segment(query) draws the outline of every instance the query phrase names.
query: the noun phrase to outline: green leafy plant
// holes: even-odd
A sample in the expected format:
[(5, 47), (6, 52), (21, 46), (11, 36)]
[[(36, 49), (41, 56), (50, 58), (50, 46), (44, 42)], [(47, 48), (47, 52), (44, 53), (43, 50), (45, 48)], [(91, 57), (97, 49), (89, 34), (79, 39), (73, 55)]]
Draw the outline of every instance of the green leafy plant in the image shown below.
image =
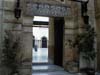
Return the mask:
[(11, 71), (10, 75), (14, 75), (13, 74), (18, 72), (17, 68), (18, 68), (19, 63), (17, 59), (17, 56), (20, 50), (20, 37), (14, 37), (13, 33), (9, 31), (6, 31), (5, 34), (3, 45), (3, 58), (2, 62), (4, 66), (11, 70)]
[(73, 47), (77, 47), (77, 48), (79, 52), (79, 54), (82, 54), (82, 58), (85, 59), (86, 63), (88, 65), (85, 69), (84, 68), (85, 72), (89, 73), (90, 69), (93, 70), (95, 69), (92, 69), (90, 65), (92, 61), (94, 61), (96, 56), (95, 47), (94, 48), (96, 34), (93, 27), (90, 25), (85, 25), (84, 30), (84, 32), (77, 35), (75, 39), (75, 40), (72, 45)]

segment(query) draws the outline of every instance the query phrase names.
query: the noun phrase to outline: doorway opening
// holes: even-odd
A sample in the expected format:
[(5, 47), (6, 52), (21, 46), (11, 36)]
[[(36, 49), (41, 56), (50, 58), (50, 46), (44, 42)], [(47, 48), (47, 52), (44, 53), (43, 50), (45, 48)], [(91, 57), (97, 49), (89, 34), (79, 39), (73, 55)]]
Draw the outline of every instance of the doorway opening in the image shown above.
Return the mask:
[(48, 48), (49, 34), (48, 35), (49, 31), (49, 17), (35, 16), (34, 15), (33, 24), (33, 48), (32, 53), (33, 51), (32, 55), (33, 53), (32, 58), (33, 56), (32, 61), (33, 64), (40, 63), (48, 63)]

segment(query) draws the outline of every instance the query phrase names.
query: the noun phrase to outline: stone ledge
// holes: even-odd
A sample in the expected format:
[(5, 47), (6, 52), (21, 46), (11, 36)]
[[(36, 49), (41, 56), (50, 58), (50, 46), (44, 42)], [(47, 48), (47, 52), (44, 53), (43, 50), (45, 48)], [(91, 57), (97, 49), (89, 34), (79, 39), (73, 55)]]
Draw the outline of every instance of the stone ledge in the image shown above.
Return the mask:
[(32, 27), (23, 27), (23, 31), (26, 32), (32, 32)]
[(5, 23), (9, 23), (18, 24), (22, 24), (21, 20), (18, 21), (17, 19), (11, 19), (13, 20), (6, 19), (5, 18), (3, 22)]

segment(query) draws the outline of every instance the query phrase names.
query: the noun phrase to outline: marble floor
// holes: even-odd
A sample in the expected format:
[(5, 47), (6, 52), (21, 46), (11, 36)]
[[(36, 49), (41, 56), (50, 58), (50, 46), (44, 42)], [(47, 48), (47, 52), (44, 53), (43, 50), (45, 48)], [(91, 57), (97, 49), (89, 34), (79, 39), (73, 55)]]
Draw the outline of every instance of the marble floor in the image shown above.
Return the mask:
[[(33, 63), (32, 70), (32, 75), (83, 75), (79, 73), (71, 73), (64, 71), (64, 69), (58, 66), (49, 64), (40, 64), (41, 63), (47, 63), (48, 61), (48, 48), (38, 48), (36, 52), (34, 49), (33, 47), (33, 58), (32, 62), (35, 63), (39, 63), (38, 65), (34, 64)], [(95, 75), (100, 75), (100, 73), (96, 73)]]
[[(65, 71), (64, 70), (64, 69), (58, 66), (49, 64), (48, 65), (46, 64), (42, 65), (44, 64), (40, 65), (34, 65), (33, 63), (32, 70), (32, 75), (73, 75), (71, 74), (70, 74)], [(48, 61), (48, 48), (38, 48), (36, 52), (34, 48), (33, 49), (33, 58), (32, 62), (35, 63), (47, 63)]]
[(33, 65), (32, 70), (33, 68), (33, 72), (47, 72), (60, 71), (64, 71), (64, 69), (58, 66), (54, 65)]
[(32, 75), (79, 75), (77, 74), (72, 74), (65, 71), (64, 70), (64, 69), (58, 66), (54, 65), (33, 65), (32, 70), (33, 70), (32, 73), (33, 71)]
[(37, 52), (33, 47), (33, 57), (32, 62), (35, 63), (47, 63), (48, 61), (48, 48), (37, 48)]
[[(51, 64), (44, 64), (44, 65), (42, 64), (42, 65), (35, 65), (33, 64), (33, 66), (32, 66), (32, 75), (73, 75), (73, 74), (68, 73), (66, 71), (64, 71), (64, 69), (58, 66), (55, 65), (51, 65)], [(47, 63), (48, 62), (48, 48), (38, 48), (36, 52), (35, 49), (33, 48), (33, 60), (32, 61), (33, 63)], [(74, 75), (75, 75), (75, 74)]]
[[(32, 70), (32, 75), (85, 75), (87, 74), (77, 73), (71, 73), (67, 72), (62, 68), (58, 66), (54, 65), (33, 65)], [(95, 75), (100, 75), (100, 73), (97, 73), (96, 71)]]

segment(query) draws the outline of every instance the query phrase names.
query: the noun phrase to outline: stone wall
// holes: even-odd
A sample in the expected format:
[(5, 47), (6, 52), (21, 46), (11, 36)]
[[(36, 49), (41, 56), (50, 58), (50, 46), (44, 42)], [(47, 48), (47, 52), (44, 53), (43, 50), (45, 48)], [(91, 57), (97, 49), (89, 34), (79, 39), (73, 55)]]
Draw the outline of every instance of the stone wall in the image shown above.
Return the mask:
[[(78, 53), (77, 55), (77, 49), (70, 47), (69, 42), (68, 44), (68, 40), (72, 40), (73, 42), (75, 39), (75, 35), (76, 37), (77, 33), (82, 33), (84, 30), (83, 25), (84, 27), (84, 23), (81, 16), (81, 3), (67, 0), (65, 0), (67, 6), (69, 6), (69, 9), (67, 13), (68, 13), (68, 16), (65, 17), (65, 27), (64, 42), (64, 49), (63, 64), (65, 69), (74, 72), (72, 71), (77, 72), (80, 70), (78, 69), (84, 67), (85, 64), (82, 59), (78, 59), (80, 58)], [(89, 22), (89, 24), (95, 28), (95, 19), (94, 4), (94, 0), (89, 0), (88, 7)], [(93, 62), (92, 66), (94, 67), (96, 66)], [(70, 63), (72, 64), (69, 64)]]
[(64, 46), (63, 60), (63, 65), (65, 69), (66, 70), (72, 72), (78, 72), (78, 61), (76, 60), (80, 60), (78, 58), (77, 49), (75, 49), (72, 47), (70, 42), (69, 41), (69, 40), (74, 41), (75, 37), (75, 36), (78, 32), (78, 8), (76, 7), (78, 7), (77, 3), (70, 1), (66, 0), (66, 5), (68, 5), (70, 7), (67, 13), (68, 13), (68, 16), (65, 17), (65, 25), (64, 30), (65, 28), (64, 35), (64, 44), (63, 48)]
[[(1, 46), (2, 42), (2, 29), (3, 21), (2, 23), (3, 19), (2, 21), (3, 15), (3, 9), (2, 11), (3, 7), (3, 0), (1, 0), (0, 3), (0, 60), (1, 58), (1, 54), (2, 50), (1, 52), (2, 48), (2, 44)], [(1, 64), (1, 59), (0, 62)]]
[(97, 48), (97, 64), (96, 62), (97, 66), (97, 71), (100, 72), (100, 0), (95, 0), (95, 12), (96, 24), (96, 29), (97, 37), (96, 35), (97, 39), (96, 37), (97, 42), (97, 46), (96, 44)]
[(3, 39), (2, 36), (3, 38), (2, 31), (3, 26), (2, 28), (3, 24), (3, 9), (2, 11), (3, 7), (3, 0), (0, 0), (0, 74), (2, 74), (1, 62), (2, 54), (1, 56), (2, 52), (2, 44), (3, 40), (2, 42)]
[[(1, 39), (2, 40), (4, 39), (5, 31), (6, 30), (8, 30), (14, 33), (16, 37), (16, 35), (17, 35), (21, 37), (21, 42), (20, 46), (21, 44), (21, 50), (20, 48), (21, 52), (20, 50), (21, 53), (19, 53), (18, 57), (22, 59), (18, 60), (19, 61), (21, 61), (23, 65), (19, 67), (21, 75), (23, 74), (24, 75), (28, 75), (26, 74), (31, 75), (32, 73), (31, 74), (32, 59), (32, 23), (33, 25), (32, 21), (33, 17), (28, 17), (27, 15), (27, 17), (23, 15), (23, 13), (22, 14), (21, 19), (20, 17), (18, 21), (14, 16), (14, 12), (15, 4), (16, 0), (3, 0), (4, 3), (1, 2), (3, 1), (1, 0), (0, 0), (0, 43), (1, 43)], [(1, 7), (2, 5), (3, 4), (3, 10)], [(0, 49), (0, 53), (2, 53), (1, 51)], [(23, 10), (21, 11), (23, 12)], [(26, 70), (27, 68), (27, 72)], [(1, 45), (3, 44), (0, 44)], [(0, 47), (1, 49), (1, 46)]]

